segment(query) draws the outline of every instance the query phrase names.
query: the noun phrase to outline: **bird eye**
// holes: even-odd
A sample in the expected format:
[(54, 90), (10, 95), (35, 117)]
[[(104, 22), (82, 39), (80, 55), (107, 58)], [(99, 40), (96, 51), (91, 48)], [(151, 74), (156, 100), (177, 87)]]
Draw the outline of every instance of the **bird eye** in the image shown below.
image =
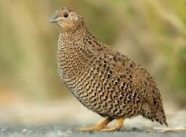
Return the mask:
[(68, 17), (68, 13), (65, 12), (63, 15), (66, 19)]

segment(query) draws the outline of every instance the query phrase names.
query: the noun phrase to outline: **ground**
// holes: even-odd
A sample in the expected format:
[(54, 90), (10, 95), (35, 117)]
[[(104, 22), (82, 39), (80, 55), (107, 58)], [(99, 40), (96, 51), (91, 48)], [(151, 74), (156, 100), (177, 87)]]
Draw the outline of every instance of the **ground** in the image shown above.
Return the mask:
[(17, 126), (9, 125), (1, 125), (0, 128), (0, 137), (156, 137), (154, 136), (163, 137), (185, 137), (186, 135), (186, 133), (182, 132), (168, 132), (164, 133), (156, 131), (152, 131), (137, 129), (122, 129), (121, 131), (113, 132), (104, 132), (86, 133), (77, 131), (76, 129), (79, 128), (79, 125), (75, 125), (71, 124), (61, 123), (62, 124), (48, 125), (33, 126), (15, 125)]
[[(59, 102), (50, 102), (38, 104), (28, 103), (22, 102), (4, 106), (0, 106), (0, 137), (66, 137), (70, 136), (79, 137), (84, 137), (88, 136), (97, 137), (136, 137), (140, 136), (147, 137), (156, 137), (154, 136), (163, 137), (186, 137), (186, 110), (176, 108), (173, 104), (169, 103), (165, 103), (165, 109), (167, 116), (169, 127), (175, 129), (185, 129), (185, 131), (167, 132), (162, 132), (162, 129), (165, 129), (166, 127), (159, 124), (143, 118), (140, 116), (125, 120), (124, 127), (118, 132), (99, 133), (101, 132), (89, 133), (79, 132), (77, 129), (88, 126), (93, 125), (103, 118), (89, 110), (84, 107), (76, 100), (71, 99), (67, 99)], [(113, 121), (109, 126), (113, 126), (115, 121)]]

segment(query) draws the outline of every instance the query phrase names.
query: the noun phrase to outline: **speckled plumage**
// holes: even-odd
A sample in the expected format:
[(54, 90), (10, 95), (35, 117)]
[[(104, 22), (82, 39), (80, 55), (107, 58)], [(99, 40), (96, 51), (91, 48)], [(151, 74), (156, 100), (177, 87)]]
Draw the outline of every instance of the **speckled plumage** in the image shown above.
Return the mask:
[[(59, 73), (61, 78), (69, 89), (80, 102), (89, 109), (99, 114), (104, 117), (108, 117), (110, 120), (115, 119), (119, 117), (129, 118), (134, 116), (141, 115), (153, 121), (157, 121), (161, 124), (167, 125), (166, 119), (163, 108), (161, 96), (156, 84), (153, 80), (150, 74), (140, 65), (136, 63), (132, 60), (126, 56), (120, 53), (113, 50), (105, 44), (96, 39), (93, 35), (90, 34), (85, 24), (83, 18), (79, 14), (72, 10), (67, 8), (56, 11), (57, 17), (61, 16), (65, 18), (57, 22), (61, 29), (60, 30), (58, 45), (57, 56), (57, 60)], [(68, 17), (65, 17), (65, 14), (68, 14)]]

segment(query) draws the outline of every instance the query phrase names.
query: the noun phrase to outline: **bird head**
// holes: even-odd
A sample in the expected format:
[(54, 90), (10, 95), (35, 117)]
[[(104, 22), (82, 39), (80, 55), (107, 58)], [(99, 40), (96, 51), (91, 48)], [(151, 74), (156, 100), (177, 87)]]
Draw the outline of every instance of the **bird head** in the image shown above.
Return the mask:
[(60, 27), (61, 27), (63, 31), (72, 31), (77, 29), (81, 26), (83, 26), (84, 22), (83, 18), (76, 12), (74, 10), (67, 8), (64, 8), (57, 10), (54, 14), (49, 20), (51, 23), (55, 23)]

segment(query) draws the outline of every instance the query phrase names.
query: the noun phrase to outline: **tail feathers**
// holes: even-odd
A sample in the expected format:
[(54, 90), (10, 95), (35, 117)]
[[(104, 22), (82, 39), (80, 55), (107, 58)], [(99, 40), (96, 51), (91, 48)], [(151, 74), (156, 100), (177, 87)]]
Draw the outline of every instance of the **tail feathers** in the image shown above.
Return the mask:
[(162, 125), (164, 125), (168, 126), (168, 125), (165, 114), (162, 107), (162, 109), (155, 110), (157, 111), (152, 110), (150, 106), (148, 105), (144, 105), (142, 109), (142, 113), (143, 117), (150, 119), (152, 121), (156, 121)]
[(155, 115), (155, 117), (153, 117), (153, 119), (162, 125), (166, 125), (168, 128), (168, 125), (164, 111), (159, 111), (161, 112), (157, 112)]

